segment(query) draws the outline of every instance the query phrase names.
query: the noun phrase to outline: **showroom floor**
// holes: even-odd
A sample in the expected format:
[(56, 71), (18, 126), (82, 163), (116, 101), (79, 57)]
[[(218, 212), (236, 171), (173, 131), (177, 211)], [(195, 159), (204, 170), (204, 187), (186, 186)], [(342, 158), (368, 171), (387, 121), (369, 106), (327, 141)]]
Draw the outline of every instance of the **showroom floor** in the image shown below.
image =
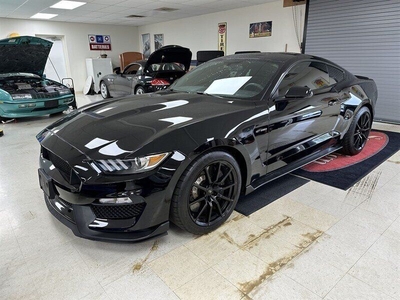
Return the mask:
[[(48, 212), (38, 185), (37, 173), (39, 146), (34, 134), (59, 117), (47, 117), (24, 119), (14, 123), (0, 124), (5, 133), (0, 139), (0, 220), (0, 299), (375, 299), (400, 299), (400, 150), (351, 189), (344, 191), (311, 181), (248, 217), (235, 212), (226, 224), (213, 233), (198, 238), (173, 226), (168, 235), (136, 244), (104, 243), (77, 238)], [(377, 123), (374, 128), (400, 132), (400, 126)], [(78, 106), (100, 99), (98, 95), (90, 97), (79, 95)]]

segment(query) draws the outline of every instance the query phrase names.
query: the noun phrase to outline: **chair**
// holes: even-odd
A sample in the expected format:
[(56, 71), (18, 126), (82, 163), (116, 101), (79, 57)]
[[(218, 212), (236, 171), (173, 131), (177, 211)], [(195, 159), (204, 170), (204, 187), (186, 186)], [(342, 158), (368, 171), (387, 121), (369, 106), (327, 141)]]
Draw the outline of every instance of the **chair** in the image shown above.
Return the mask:
[(124, 70), (126, 66), (133, 62), (140, 61), (138, 60), (143, 60), (143, 54), (138, 52), (125, 52), (119, 55), (120, 63), (120, 70)]
[(219, 57), (224, 56), (224, 51), (214, 50), (207, 50), (203, 51), (198, 51), (197, 54), (197, 65), (199, 65), (212, 59)]

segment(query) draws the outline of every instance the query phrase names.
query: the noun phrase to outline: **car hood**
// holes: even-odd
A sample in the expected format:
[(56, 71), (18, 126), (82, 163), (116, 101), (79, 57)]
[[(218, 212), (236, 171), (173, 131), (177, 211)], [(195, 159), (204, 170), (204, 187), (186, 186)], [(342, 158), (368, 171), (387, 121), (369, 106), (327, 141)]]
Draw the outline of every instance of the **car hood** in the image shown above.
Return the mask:
[(34, 73), (42, 77), (47, 60), (47, 59), (53, 43), (49, 41), (40, 38), (29, 36), (22, 36), (18, 37), (10, 38), (0, 40), (0, 73)]
[(146, 63), (146, 69), (153, 64), (164, 63), (180, 63), (184, 65), (186, 71), (189, 70), (190, 64), (191, 62), (192, 52), (187, 48), (175, 45), (169, 45), (163, 47), (158, 50), (154, 51), (149, 57)]
[[(189, 134), (177, 131), (181, 130), (185, 131), (190, 125), (204, 121), (209, 128), (224, 127), (210, 124), (209, 120), (215, 117), (224, 116), (228, 118), (232, 113), (237, 112), (243, 113), (247, 108), (255, 108), (252, 104), (241, 101), (234, 101), (226, 99), (216, 99), (211, 96), (177, 93), (165, 95), (151, 94), (116, 100), (102, 101), (88, 106), (80, 111), (70, 114), (49, 126), (47, 129), (52, 131), (51, 136), (55, 135), (92, 159), (101, 159), (105, 157), (126, 158), (139, 150), (152, 151), (140, 149), (157, 139), (168, 141), (164, 143), (157, 143), (157, 145), (171, 143), (172, 136), (180, 138), (180, 134)], [(232, 124), (224, 124), (228, 128), (238, 124), (238, 120), (230, 117)], [(177, 139), (175, 144), (179, 149), (179, 143)], [(37, 136), (40, 142), (42, 133)], [(159, 151), (162, 149), (155, 149), (151, 152)]]

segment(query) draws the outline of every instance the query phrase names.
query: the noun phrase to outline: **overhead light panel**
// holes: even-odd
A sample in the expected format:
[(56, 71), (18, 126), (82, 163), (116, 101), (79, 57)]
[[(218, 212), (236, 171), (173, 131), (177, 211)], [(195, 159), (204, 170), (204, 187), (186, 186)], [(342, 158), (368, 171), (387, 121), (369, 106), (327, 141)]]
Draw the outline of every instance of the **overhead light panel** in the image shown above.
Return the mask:
[(38, 13), (34, 15), (29, 18), (38, 19), (50, 19), (55, 17), (59, 15), (57, 14), (52, 14), (42, 13)]
[(166, 12), (170, 12), (180, 10), (176, 8), (166, 7), (161, 7), (153, 10), (156, 10), (154, 11)]
[(140, 15), (130, 15), (126, 16), (126, 18), (143, 18), (146, 16)]
[(64, 9), (71, 10), (86, 4), (86, 2), (68, 1), (61, 1), (49, 7), (59, 9)]

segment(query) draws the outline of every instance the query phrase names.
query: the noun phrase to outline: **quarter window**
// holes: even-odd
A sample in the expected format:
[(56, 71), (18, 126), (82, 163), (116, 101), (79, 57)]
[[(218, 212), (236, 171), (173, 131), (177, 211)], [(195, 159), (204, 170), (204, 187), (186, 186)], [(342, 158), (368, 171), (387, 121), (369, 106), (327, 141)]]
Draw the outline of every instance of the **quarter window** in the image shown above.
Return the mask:
[(344, 78), (344, 72), (341, 70), (335, 67), (328, 65), (327, 64), (328, 74), (329, 72), (330, 85), (332, 85), (343, 80)]
[(308, 87), (314, 91), (331, 85), (327, 67), (325, 64), (317, 62), (302, 62), (293, 67), (286, 75), (280, 84), (278, 89), (280, 97), (281, 96), (285, 95), (289, 88), (293, 86), (299, 86)]
[(136, 74), (140, 68), (142, 66), (138, 64), (131, 64), (133, 65), (128, 65), (125, 69), (123, 73), (126, 74)]

